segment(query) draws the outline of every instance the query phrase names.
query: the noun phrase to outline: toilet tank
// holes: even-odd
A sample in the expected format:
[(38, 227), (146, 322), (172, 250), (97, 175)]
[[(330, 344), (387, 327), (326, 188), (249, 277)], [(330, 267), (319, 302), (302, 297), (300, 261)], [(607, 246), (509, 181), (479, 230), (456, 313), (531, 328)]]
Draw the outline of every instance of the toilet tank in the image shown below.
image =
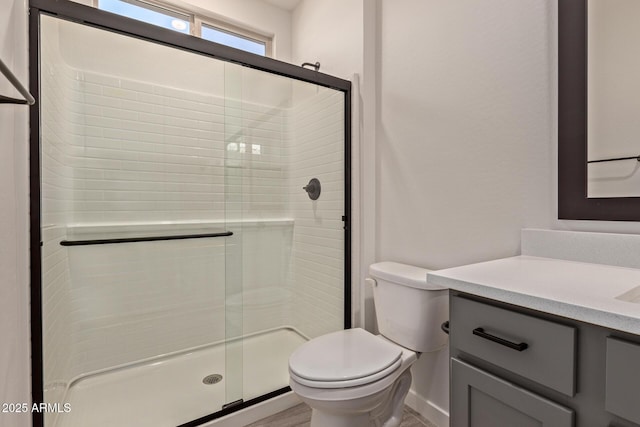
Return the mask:
[(379, 262), (371, 265), (369, 269), (370, 278), (374, 279), (373, 291), (378, 329), (382, 335), (402, 346), (417, 352), (428, 352), (438, 350), (447, 344), (448, 337), (441, 329), (441, 325), (448, 319), (448, 289), (427, 283), (427, 269), (393, 262)]

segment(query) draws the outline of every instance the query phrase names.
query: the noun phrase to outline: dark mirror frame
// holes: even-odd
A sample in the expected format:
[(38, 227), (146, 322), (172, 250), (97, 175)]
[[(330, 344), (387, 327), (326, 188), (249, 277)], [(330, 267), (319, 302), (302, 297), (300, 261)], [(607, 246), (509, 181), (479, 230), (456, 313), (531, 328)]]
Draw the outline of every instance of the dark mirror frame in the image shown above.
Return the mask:
[(587, 0), (559, 0), (558, 5), (558, 219), (588, 220), (640, 221), (640, 197), (588, 198), (587, 193), (587, 39)]

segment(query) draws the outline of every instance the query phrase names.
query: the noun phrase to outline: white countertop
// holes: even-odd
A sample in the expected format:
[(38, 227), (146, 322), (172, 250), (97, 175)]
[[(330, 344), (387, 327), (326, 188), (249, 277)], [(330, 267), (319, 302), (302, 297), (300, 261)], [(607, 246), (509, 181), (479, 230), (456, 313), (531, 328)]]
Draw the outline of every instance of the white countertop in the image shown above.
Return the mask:
[(640, 269), (629, 268), (529, 256), (518, 256), (503, 259), (430, 272), (427, 276), (430, 283), (467, 293), (589, 323), (640, 335), (640, 287), (634, 295), (637, 302), (630, 302), (615, 298), (640, 286)]

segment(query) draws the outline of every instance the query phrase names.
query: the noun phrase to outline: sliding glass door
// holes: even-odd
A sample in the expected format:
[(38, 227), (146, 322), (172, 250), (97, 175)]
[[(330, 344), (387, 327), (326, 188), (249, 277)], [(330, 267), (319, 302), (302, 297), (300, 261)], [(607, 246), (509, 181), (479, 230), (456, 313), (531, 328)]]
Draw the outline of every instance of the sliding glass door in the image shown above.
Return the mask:
[[(34, 415), (34, 426), (75, 427), (194, 426), (288, 390), (288, 357), (295, 348), (311, 338), (349, 326), (348, 161), (348, 82), (302, 69), (324, 84), (315, 84), (284, 74), (294, 67), (261, 57), (274, 71), (218, 58), (208, 51), (211, 42), (153, 27), (136, 30), (139, 23), (60, 0), (54, 3), (31, 0), (41, 7), (61, 8), (57, 17), (31, 8), (36, 50), (33, 71), (37, 76), (39, 119), (32, 122), (32, 156), (40, 162), (33, 174), (32, 214), (42, 245), (32, 250), (42, 270), (34, 269), (34, 312), (42, 318), (42, 330), (34, 335), (34, 368), (34, 396), (68, 410)], [(327, 87), (329, 82), (344, 86), (340, 89)]]
[[(242, 399), (242, 235), (237, 199), (238, 176), (226, 161), (226, 140), (237, 128), (226, 119), (236, 94), (227, 82), (228, 64), (219, 60), (43, 15), (41, 59), (42, 118), (41, 122), (44, 352), (45, 399), (51, 402), (69, 403), (73, 411), (51, 417), (58, 427), (94, 425), (87, 417), (112, 425), (145, 425), (158, 425), (158, 419), (169, 425), (179, 425), (222, 409), (225, 404)], [(235, 236), (226, 224), (233, 221)]]

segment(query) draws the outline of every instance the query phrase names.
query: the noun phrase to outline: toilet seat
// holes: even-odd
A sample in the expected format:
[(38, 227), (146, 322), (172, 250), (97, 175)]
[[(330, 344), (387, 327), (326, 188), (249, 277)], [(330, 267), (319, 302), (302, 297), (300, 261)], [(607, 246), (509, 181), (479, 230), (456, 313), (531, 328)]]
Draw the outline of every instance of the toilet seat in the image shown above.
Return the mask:
[(396, 344), (359, 328), (355, 328), (332, 333), (313, 339), (299, 347), (291, 356), (289, 362), (289, 369), (292, 379), (305, 386), (316, 388), (343, 388), (364, 385), (374, 382), (389, 375), (398, 369), (402, 363), (403, 348)]

